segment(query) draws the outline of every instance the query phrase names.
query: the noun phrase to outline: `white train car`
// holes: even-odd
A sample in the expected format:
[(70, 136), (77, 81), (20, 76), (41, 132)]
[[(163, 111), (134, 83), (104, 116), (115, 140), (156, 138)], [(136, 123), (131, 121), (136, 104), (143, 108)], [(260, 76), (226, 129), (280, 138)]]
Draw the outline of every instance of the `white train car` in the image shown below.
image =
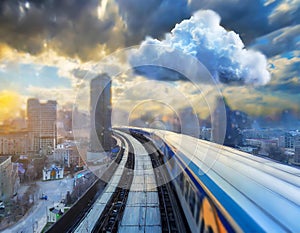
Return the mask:
[(288, 232), (300, 232), (300, 169), (278, 163), (230, 148), (184, 135), (167, 131), (133, 128), (131, 130), (146, 135), (154, 141), (163, 153), (166, 166), (170, 174), (190, 228), (192, 232)]

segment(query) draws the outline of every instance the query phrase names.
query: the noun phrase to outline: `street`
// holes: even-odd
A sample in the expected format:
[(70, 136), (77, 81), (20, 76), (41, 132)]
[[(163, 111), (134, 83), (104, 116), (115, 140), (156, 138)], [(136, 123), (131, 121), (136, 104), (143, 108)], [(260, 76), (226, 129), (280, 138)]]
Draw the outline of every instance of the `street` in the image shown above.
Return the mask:
[[(47, 182), (39, 181), (35, 183), (38, 185), (39, 194), (35, 195), (37, 197), (34, 205), (30, 211), (21, 219), (14, 225), (1, 232), (5, 233), (24, 233), (41, 232), (43, 228), (47, 222), (47, 216), (46, 214), (47, 208), (52, 207), (57, 203), (58, 203), (65, 198), (67, 191), (72, 191), (73, 187), (73, 178), (66, 178), (61, 180), (45, 181)], [(40, 200), (39, 198), (42, 194), (43, 192), (48, 196), (48, 200)]]

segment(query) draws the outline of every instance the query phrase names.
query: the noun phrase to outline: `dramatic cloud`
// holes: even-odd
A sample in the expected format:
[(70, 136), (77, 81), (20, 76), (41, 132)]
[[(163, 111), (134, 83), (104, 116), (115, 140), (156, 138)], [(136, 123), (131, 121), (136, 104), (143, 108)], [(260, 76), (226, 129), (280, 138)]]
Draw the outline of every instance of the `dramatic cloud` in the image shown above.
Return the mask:
[[(266, 35), (262, 37), (256, 39), (254, 43), (251, 47), (255, 49), (263, 52), (266, 56), (271, 57), (272, 57), (279, 54), (285, 53), (286, 55), (287, 56), (293, 56), (292, 52), (295, 50), (300, 48), (300, 24), (297, 25), (283, 28)], [(288, 53), (292, 54), (288, 55)]]
[[(235, 31), (240, 34), (243, 40), (247, 44), (257, 37), (268, 33), (281, 27), (282, 23), (276, 20), (278, 12), (279, 5), (283, 5), (287, 4), (285, 0), (265, 2), (261, 0), (228, 0), (224, 1), (216, 0), (181, 0), (177, 1), (167, 0), (151, 0), (147, 1), (133, 0), (116, 0), (120, 13), (128, 28), (127, 37), (128, 35), (129, 44), (136, 43), (144, 39), (147, 35), (160, 40), (164, 33), (168, 32), (174, 27), (176, 23), (180, 23), (184, 19), (189, 18), (193, 12), (203, 9), (216, 11), (222, 17), (222, 24), (226, 29)], [(284, 18), (289, 24), (295, 17), (294, 13), (290, 15), (290, 12), (286, 12), (289, 16)], [(292, 10), (295, 8), (291, 6)]]
[(280, 113), (286, 109), (291, 109), (295, 110), (299, 112), (299, 101), (300, 95), (298, 94), (283, 92), (272, 92), (265, 86), (259, 89), (240, 87), (226, 87), (221, 91), (226, 99), (229, 100), (229, 104), (232, 109), (239, 110), (246, 112), (251, 115), (258, 116), (271, 116), (273, 117)]
[[(115, 72), (132, 68), (121, 61), (104, 61), (101, 59), (112, 52), (128, 46), (142, 43), (138, 52), (131, 57), (132, 61), (142, 59), (146, 62), (150, 58), (175, 63), (188, 69), (192, 66), (173, 56), (175, 50), (179, 50), (196, 58), (205, 65), (217, 80), (227, 84), (266, 84), (271, 77), (266, 69), (267, 62), (262, 53), (252, 51), (257, 49), (268, 57), (268, 69), (272, 76), (272, 81), (262, 87), (249, 87), (224, 85), (224, 93), (234, 107), (257, 114), (266, 114), (280, 111), (285, 108), (299, 109), (300, 78), (299, 65), (300, 49), (299, 51), (300, 0), (151, 0), (147, 1), (135, 0), (68, 0), (64, 1), (42, 0), (1, 0), (0, 5), (0, 75), (1, 85), (0, 90), (19, 92), (22, 103), (29, 95), (45, 99), (56, 98), (60, 105), (73, 101), (78, 90), (85, 90), (88, 96), (89, 83), (84, 81), (85, 78), (103, 70)], [(201, 83), (205, 90), (193, 90), (188, 82), (181, 82), (185, 77), (173, 71), (145, 66), (135, 70), (140, 74), (147, 74), (148, 78), (171, 81), (178, 83), (180, 91), (188, 94), (195, 105), (201, 103), (201, 94), (208, 96), (209, 85)], [(114, 80), (113, 91), (113, 102), (131, 85), (141, 82), (141, 78), (134, 73), (129, 73)], [(150, 44), (171, 47), (168, 51), (158, 50), (150, 51), (145, 48)], [(131, 99), (118, 98), (124, 108), (130, 105)], [(147, 92), (147, 87), (131, 93), (138, 96), (140, 92)], [(200, 9), (214, 10), (217, 14), (210, 11), (196, 11)], [(80, 105), (87, 107), (85, 99)], [(187, 20), (194, 12), (197, 12), (191, 19)], [(177, 104), (184, 104), (178, 100)]]
[(234, 31), (240, 34), (244, 41), (248, 44), (248, 42), (252, 41), (255, 37), (266, 34), (272, 30), (269, 26), (269, 21), (268, 19), (269, 13), (273, 7), (273, 4), (269, 4), (268, 6), (264, 5), (263, 1), (259, 0), (228, 0), (224, 1), (216, 0), (190, 0), (190, 7), (192, 11), (196, 11), (199, 9), (210, 9), (215, 11), (221, 16), (222, 20), (222, 25), (226, 28)]
[(116, 0), (119, 7), (119, 11), (122, 17), (126, 23), (128, 29), (127, 34), (128, 44), (134, 44), (138, 43), (146, 37), (144, 36), (151, 36), (155, 38), (161, 38), (165, 33), (170, 31), (175, 25), (175, 24), (180, 22), (184, 19), (190, 17), (187, 0), (149, 0), (145, 1), (137, 0)]
[(254, 88), (248, 87), (236, 87), (222, 86), (222, 94), (230, 101), (230, 105), (232, 108), (241, 110), (253, 115), (260, 116), (258, 115), (275, 116), (282, 113), (283, 111), (289, 109), (300, 113), (300, 72), (299, 68), (300, 64), (300, 53), (295, 53), (295, 57), (287, 58), (278, 55), (270, 59), (269, 62), (272, 63), (272, 67), (270, 71), (272, 75), (272, 80), (267, 85)]
[[(171, 49), (179, 50), (186, 54), (194, 56), (208, 69), (215, 79), (224, 83), (233, 84), (252, 84), (257, 85), (266, 84), (270, 79), (270, 75), (267, 69), (267, 60), (261, 53), (245, 49), (243, 43), (237, 34), (232, 31), (226, 31), (220, 24), (220, 17), (215, 12), (207, 10), (208, 11), (198, 11), (189, 20), (185, 20), (175, 26), (171, 33), (167, 34), (164, 40), (160, 41), (151, 38), (147, 38), (142, 44), (139, 51), (131, 56), (131, 63), (134, 64), (138, 60), (151, 61), (160, 59), (162, 62), (167, 60), (171, 63), (176, 63), (177, 59), (173, 52), (168, 51)], [(138, 72), (156, 79), (172, 80), (176, 80), (181, 77), (168, 72), (165, 74), (158, 69), (154, 70), (149, 67), (137, 67), (136, 69)], [(160, 48), (163, 46), (169, 48), (164, 51)], [(177, 64), (181, 66), (188, 66), (188, 64)], [(150, 50), (147, 45), (154, 45)], [(157, 44), (157, 49), (154, 48)]]
[(278, 29), (278, 27), (285, 27), (287, 26), (296, 24), (300, 22), (300, 0), (284, 0), (280, 1), (277, 2), (279, 2), (273, 10), (271, 14), (269, 16), (269, 21), (271, 25), (276, 25)]
[[(99, 5), (99, 0), (83, 1), (72, 0), (68, 1), (36, 1), (32, 0), (27, 2), (13, 0), (5, 1), (0, 1), (0, 42), (4, 43), (20, 51), (28, 52), (32, 54), (37, 54), (48, 49), (52, 49), (62, 55), (66, 55), (70, 57), (78, 57), (84, 60), (102, 57), (101, 51), (109, 51), (124, 45), (124, 37), (121, 32), (123, 30), (121, 26), (122, 22), (118, 14), (116, 6), (108, 3), (105, 5)], [(105, 12), (105, 16), (101, 15), (101, 10)]]
[(273, 1), (251, 0), (228, 0), (224, 1), (216, 0), (150, 0), (146, 1), (134, 0), (90, 0), (84, 1), (70, 0), (66, 1), (36, 0), (21, 1), (15, 0), (1, 0), (0, 5), (0, 43), (20, 51), (35, 54), (51, 49), (61, 55), (80, 59), (84, 61), (98, 59), (119, 48), (138, 44), (148, 36), (157, 39), (162, 39), (176, 24), (190, 17), (192, 13), (200, 9), (210, 9), (216, 11), (222, 18), (221, 25), (228, 30), (238, 32), (246, 45), (252, 43), (255, 38), (269, 33), (282, 27), (295, 25), (299, 23), (300, 17), (299, 0), (283, 0)]
[(222, 25), (226, 28), (234, 31), (240, 34), (246, 44), (251, 43), (255, 38), (269, 33), (282, 27), (291, 26), (299, 23), (300, 19), (300, 7), (299, 0), (265, 0), (267, 1), (259, 0), (228, 0), (224, 1), (216, 0), (190, 0), (189, 6), (192, 11), (196, 11), (199, 9), (210, 9), (215, 11), (222, 17)]
[(280, 96), (285, 96), (290, 95), (290, 102), (297, 101), (299, 107), (300, 99), (294, 98), (293, 95), (300, 94), (300, 69), (299, 71), (300, 63), (300, 56), (286, 58), (279, 55), (273, 58), (269, 60), (272, 63), (273, 67), (271, 71), (274, 78), (269, 84), (265, 86), (264, 90), (268, 90), (273, 93), (280, 93)]

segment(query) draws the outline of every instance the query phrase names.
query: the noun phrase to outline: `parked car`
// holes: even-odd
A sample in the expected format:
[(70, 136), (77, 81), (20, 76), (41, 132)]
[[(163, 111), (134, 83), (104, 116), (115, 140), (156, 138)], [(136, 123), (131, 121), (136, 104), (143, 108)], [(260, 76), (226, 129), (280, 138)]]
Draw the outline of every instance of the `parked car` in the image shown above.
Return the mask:
[(40, 198), (42, 200), (47, 200), (48, 198), (46, 194), (45, 196), (44, 192)]

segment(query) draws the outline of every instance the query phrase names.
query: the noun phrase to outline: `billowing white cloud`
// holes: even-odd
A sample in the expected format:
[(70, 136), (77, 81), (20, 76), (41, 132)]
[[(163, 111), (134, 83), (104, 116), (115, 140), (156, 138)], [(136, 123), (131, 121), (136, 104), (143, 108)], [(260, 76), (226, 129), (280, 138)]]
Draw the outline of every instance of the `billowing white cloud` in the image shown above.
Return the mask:
[[(131, 63), (141, 59), (145, 60), (158, 59), (164, 60), (169, 59), (169, 62), (176, 62), (176, 58), (172, 52), (166, 51), (161, 51), (161, 46), (181, 51), (185, 54), (191, 55), (197, 58), (210, 72), (215, 79), (224, 83), (233, 84), (248, 84), (259, 85), (266, 84), (270, 79), (270, 75), (267, 69), (267, 61), (264, 55), (259, 52), (245, 49), (243, 43), (238, 34), (232, 31), (228, 31), (220, 25), (220, 16), (216, 13), (210, 10), (200, 10), (193, 15), (190, 19), (183, 21), (175, 26), (171, 33), (166, 34), (165, 39), (161, 41), (150, 38), (148, 38), (142, 43), (139, 52), (131, 56)], [(170, 73), (164, 76), (161, 72), (156, 73), (152, 70), (140, 68), (136, 70), (145, 74), (150, 73), (150, 78), (161, 79), (170, 79)], [(158, 45), (157, 52), (154, 47), (150, 52), (146, 45)], [(184, 66), (189, 64), (178, 64)], [(173, 79), (178, 79), (178, 76)]]

